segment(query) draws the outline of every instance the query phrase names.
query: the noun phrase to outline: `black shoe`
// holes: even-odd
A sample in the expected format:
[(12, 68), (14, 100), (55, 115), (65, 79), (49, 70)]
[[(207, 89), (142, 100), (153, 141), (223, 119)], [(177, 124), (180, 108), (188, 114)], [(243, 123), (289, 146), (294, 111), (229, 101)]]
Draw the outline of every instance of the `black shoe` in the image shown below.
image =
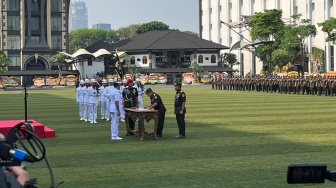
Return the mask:
[(175, 136), (176, 139), (181, 139), (186, 137), (182, 135), (181, 135)]

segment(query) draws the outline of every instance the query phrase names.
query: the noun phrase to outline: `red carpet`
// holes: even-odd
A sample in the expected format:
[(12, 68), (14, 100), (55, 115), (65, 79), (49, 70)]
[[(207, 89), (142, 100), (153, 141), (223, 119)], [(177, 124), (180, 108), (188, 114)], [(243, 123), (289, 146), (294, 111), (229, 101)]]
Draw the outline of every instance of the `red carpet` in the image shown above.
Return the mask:
[[(27, 121), (31, 121), (34, 128), (34, 133), (40, 138), (54, 138), (55, 136), (55, 131), (49, 128), (41, 123), (34, 120), (29, 120)], [(0, 133), (2, 133), (6, 138), (7, 136), (8, 130), (17, 124), (25, 120), (0, 120)]]

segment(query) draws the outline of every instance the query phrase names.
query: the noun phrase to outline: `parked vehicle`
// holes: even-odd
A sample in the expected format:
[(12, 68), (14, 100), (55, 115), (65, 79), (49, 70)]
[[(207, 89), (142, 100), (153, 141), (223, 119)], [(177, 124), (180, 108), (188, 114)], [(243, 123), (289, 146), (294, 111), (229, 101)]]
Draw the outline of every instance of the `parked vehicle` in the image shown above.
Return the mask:
[(147, 82), (148, 84), (152, 84), (153, 85), (158, 83), (158, 78), (156, 74), (152, 73), (150, 73), (148, 77), (148, 81)]
[(211, 73), (210, 72), (204, 71), (205, 72), (201, 72), (200, 77), (201, 75), (201, 83), (206, 84), (211, 83)]
[(182, 82), (186, 84), (192, 84), (195, 79), (194, 74), (192, 73), (185, 73), (182, 75), (183, 79), (182, 77)]
[(141, 74), (139, 77), (141, 81), (141, 85), (142, 83), (143, 85), (148, 83), (148, 76), (144, 74)]
[(156, 77), (158, 77), (158, 83), (161, 84), (166, 84), (167, 82), (167, 76), (164, 74), (160, 74)]

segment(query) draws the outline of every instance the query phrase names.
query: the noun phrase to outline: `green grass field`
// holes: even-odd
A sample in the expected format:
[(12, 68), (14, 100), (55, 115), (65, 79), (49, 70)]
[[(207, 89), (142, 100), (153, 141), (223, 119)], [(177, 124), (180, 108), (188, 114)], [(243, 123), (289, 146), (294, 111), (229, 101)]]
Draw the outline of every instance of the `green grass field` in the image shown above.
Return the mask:
[[(289, 95), (274, 93), (264, 93), (210, 90), (210, 88), (184, 88), (187, 96), (186, 134), (187, 138), (182, 140), (173, 139), (178, 132), (175, 117), (173, 113), (174, 88), (158, 88), (153, 90), (160, 94), (166, 106), (167, 111), (163, 138), (157, 141), (148, 137), (143, 143), (135, 136), (126, 137), (124, 123), (120, 123), (120, 136), (125, 138), (121, 141), (111, 141), (109, 122), (99, 120), (99, 124), (91, 124), (79, 121), (77, 106), (74, 98), (75, 94), (73, 90), (30, 91), (28, 99), (28, 118), (34, 119), (56, 130), (56, 138), (43, 140), (47, 150), (47, 156), (53, 168), (56, 182), (66, 181), (60, 187), (70, 188), (75, 187), (101, 188), (118, 187), (249, 187), (303, 187), (299, 185), (287, 185), (286, 180), (287, 164), (292, 163), (326, 163), (331, 170), (336, 170), (336, 127), (335, 123), (336, 105), (336, 97)], [(24, 95), (19, 92), (0, 92), (0, 119), (24, 119)], [(44, 161), (32, 164), (26, 164), (32, 177), (38, 177), (40, 187), (49, 187), (49, 177)], [(321, 185), (309, 185), (304, 187), (336, 187), (335, 183), (327, 181)], [(147, 132), (152, 130), (152, 121), (146, 127)], [(150, 100), (145, 95), (145, 104)]]

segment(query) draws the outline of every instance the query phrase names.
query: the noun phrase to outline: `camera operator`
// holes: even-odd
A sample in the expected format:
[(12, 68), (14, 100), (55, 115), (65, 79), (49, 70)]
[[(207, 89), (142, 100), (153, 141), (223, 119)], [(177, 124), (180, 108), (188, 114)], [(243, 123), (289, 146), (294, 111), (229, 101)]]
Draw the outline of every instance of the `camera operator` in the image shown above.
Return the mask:
[[(24, 188), (35, 188), (37, 187), (33, 185), (36, 183), (36, 180), (34, 179), (31, 180), (30, 181), (28, 172), (21, 167), (19, 166), (10, 166), (5, 169), (16, 179), (16, 181)], [(15, 188), (17, 187), (12, 187)]]

